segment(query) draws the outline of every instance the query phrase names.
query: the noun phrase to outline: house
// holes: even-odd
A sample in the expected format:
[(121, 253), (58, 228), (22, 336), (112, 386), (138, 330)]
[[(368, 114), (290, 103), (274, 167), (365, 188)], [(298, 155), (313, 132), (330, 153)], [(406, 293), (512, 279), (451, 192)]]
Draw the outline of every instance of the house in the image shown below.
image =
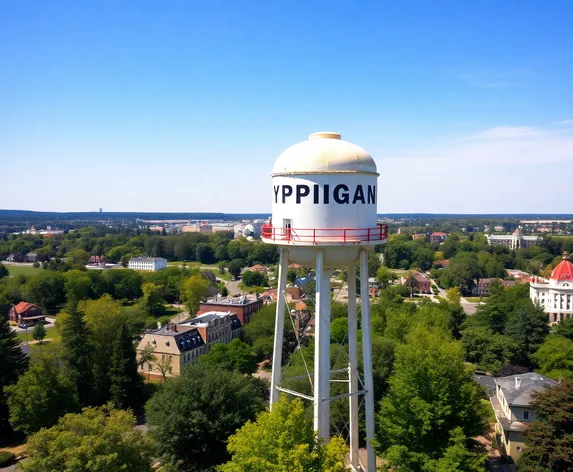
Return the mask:
[(495, 395), (489, 397), (496, 416), (496, 431), (500, 438), (500, 444), (504, 447), (506, 454), (517, 460), (521, 455), (525, 446), (523, 432), (527, 430), (530, 422), (535, 420), (535, 411), (532, 405), (532, 394), (557, 383), (553, 380), (533, 372), (504, 377), (495, 379)]
[(478, 279), (474, 279), (471, 291), (472, 296), (489, 296), (491, 293), (491, 286), (494, 281), (500, 281), (505, 288), (515, 285), (515, 280), (504, 280), (497, 278), (482, 278)]
[(130, 269), (138, 270), (155, 271), (167, 268), (167, 260), (163, 258), (157, 257), (134, 257), (129, 260), (128, 267)]
[(211, 311), (230, 312), (235, 313), (240, 321), (241, 325), (248, 323), (252, 314), (259, 310), (263, 305), (263, 298), (255, 295), (244, 295), (240, 297), (215, 297), (200, 303), (200, 313), (205, 313)]
[(34, 252), (30, 252), (25, 255), (25, 260), (26, 262), (30, 262), (32, 263), (37, 261), (38, 255), (38, 254)]
[(563, 260), (555, 267), (551, 273), (549, 280), (539, 277), (533, 277), (530, 281), (530, 297), (533, 303), (538, 305), (544, 310), (547, 315), (549, 323), (553, 324), (561, 321), (564, 319), (573, 317), (573, 264), (569, 259), (569, 255), (566, 251), (563, 256)]
[(109, 259), (105, 256), (92, 255), (89, 259), (88, 265), (91, 266), (103, 267), (107, 263), (109, 262)]
[(413, 240), (417, 240), (426, 241), (427, 237), (425, 233), (420, 233), (416, 234), (413, 234), (412, 236)]
[(304, 332), (310, 318), (310, 315), (308, 307), (306, 303), (300, 300), (295, 306), (294, 310), (291, 310), (291, 315), (294, 321), (295, 329), (297, 333), (301, 336)]
[(206, 344), (197, 327), (193, 326), (185, 326), (173, 324), (169, 324), (147, 332), (143, 337), (136, 349), (138, 358), (147, 346), (151, 346), (156, 360), (148, 365), (140, 365), (139, 370), (143, 373), (147, 373), (156, 376), (162, 375), (162, 372), (157, 363), (169, 364), (170, 370), (165, 372), (167, 376), (175, 376), (180, 375), (185, 365), (195, 362), (202, 353), (207, 352)]
[[(419, 292), (428, 294), (431, 293), (431, 284), (429, 279), (417, 271), (411, 271), (411, 275), (413, 278), (412, 283), (413, 281), (413, 288)], [(410, 277), (407, 278), (402, 276), (401, 280), (402, 284), (407, 284)]]
[(430, 243), (439, 243), (444, 241), (447, 237), (447, 233), (441, 232), (434, 232), (430, 234)]
[(9, 311), (9, 319), (19, 324), (32, 324), (45, 321), (45, 316), (41, 307), (37, 305), (23, 301), (15, 305), (12, 306)]
[[(301, 300), (304, 296), (304, 291), (300, 287), (296, 286), (290, 286), (292, 287), (287, 287), (285, 291), (286, 295), (286, 299), (287, 303), (291, 303), (294, 301)], [(270, 303), (277, 301), (277, 289), (269, 289), (261, 294), (261, 297), (266, 301)]]

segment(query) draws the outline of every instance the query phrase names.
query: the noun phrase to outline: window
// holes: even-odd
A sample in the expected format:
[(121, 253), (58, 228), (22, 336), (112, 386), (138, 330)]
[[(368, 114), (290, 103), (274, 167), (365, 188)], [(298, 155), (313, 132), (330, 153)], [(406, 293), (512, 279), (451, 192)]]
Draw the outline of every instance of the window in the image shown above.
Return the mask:
[(516, 448), (518, 452), (522, 451), (522, 447), (521, 446), (517, 446), (517, 448)]
[(525, 420), (529, 420), (530, 418), (530, 412), (528, 411), (524, 411), (523, 414), (523, 419)]

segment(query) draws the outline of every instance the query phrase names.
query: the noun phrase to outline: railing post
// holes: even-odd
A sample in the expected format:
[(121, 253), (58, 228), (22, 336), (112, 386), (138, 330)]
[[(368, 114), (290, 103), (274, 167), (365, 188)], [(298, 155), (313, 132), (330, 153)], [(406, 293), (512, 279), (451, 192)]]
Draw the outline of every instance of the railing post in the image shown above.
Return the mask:
[(343, 240), (345, 244), (346, 242), (346, 228), (344, 228), (343, 231)]
[(370, 228), (368, 228), (368, 235), (367, 238), (368, 236), (368, 241), (370, 241)]

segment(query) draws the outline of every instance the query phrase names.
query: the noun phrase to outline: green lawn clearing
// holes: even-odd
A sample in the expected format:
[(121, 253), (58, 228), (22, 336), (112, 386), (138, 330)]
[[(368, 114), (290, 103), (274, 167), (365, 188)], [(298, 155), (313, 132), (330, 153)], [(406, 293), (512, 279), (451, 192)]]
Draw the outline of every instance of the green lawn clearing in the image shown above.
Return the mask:
[(44, 270), (40, 267), (36, 268), (32, 266), (24, 266), (5, 264), (5, 266), (8, 270), (10, 276), (15, 277), (19, 275), (31, 276)]

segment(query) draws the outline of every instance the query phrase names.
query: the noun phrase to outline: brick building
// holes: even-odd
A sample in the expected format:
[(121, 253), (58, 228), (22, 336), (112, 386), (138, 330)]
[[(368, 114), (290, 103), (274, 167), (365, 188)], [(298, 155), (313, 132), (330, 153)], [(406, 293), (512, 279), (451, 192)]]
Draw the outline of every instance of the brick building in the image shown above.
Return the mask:
[(12, 306), (9, 311), (9, 319), (19, 324), (32, 324), (45, 321), (45, 316), (41, 307), (37, 305), (23, 301), (15, 305)]
[(200, 314), (212, 311), (227, 312), (235, 313), (243, 326), (250, 321), (250, 316), (257, 311), (263, 306), (263, 298), (255, 295), (244, 295), (240, 297), (218, 297), (210, 299), (200, 304)]

